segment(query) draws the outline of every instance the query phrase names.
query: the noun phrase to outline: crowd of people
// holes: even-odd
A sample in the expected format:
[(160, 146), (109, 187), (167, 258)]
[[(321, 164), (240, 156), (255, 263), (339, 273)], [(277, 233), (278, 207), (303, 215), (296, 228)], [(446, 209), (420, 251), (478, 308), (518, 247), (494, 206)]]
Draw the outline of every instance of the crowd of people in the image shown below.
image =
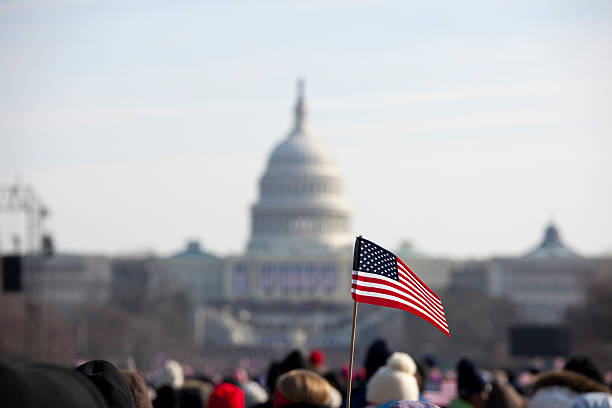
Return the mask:
[(612, 407), (611, 373), (602, 375), (597, 366), (587, 358), (574, 357), (549, 369), (532, 368), (517, 374), (504, 370), (483, 371), (467, 358), (460, 359), (453, 370), (440, 370), (434, 357), (429, 355), (416, 361), (407, 353), (393, 350), (385, 340), (379, 339), (370, 345), (361, 369), (354, 372), (350, 401), (345, 400), (349, 376), (347, 367), (337, 371), (326, 370), (324, 353), (314, 349), (306, 356), (296, 349), (278, 361), (271, 362), (266, 374), (250, 377), (246, 370), (239, 368), (225, 377), (212, 378), (184, 370), (184, 366), (173, 360), (166, 360), (152, 371), (145, 373), (121, 369), (109, 361), (101, 360), (88, 361), (73, 369), (45, 364), (29, 364), (13, 365), (0, 362), (0, 406), (10, 408), (50, 407), (135, 408), (350, 408), (378, 407), (385, 408), (437, 407), (464, 408), (506, 407), (559, 408)]

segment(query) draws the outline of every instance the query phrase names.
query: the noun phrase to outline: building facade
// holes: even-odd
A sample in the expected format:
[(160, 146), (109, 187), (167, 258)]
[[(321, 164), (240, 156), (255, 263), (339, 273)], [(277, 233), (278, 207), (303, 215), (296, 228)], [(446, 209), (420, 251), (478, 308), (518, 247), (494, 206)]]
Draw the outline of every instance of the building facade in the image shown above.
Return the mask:
[(541, 243), (523, 256), (514, 258), (494, 258), (490, 260), (466, 263), (453, 270), (451, 287), (455, 289), (464, 289), (510, 300), (515, 304), (522, 323), (545, 325), (557, 325), (562, 323), (566, 309), (583, 301), (588, 284), (598, 269), (597, 261), (582, 257), (562, 243), (558, 229), (552, 223), (546, 229)]
[[(345, 346), (352, 323), (350, 290), (354, 236), (351, 232), (351, 209), (344, 196), (343, 181), (332, 155), (325, 143), (312, 132), (308, 125), (303, 83), (298, 81), (297, 99), (294, 108), (293, 124), (289, 132), (272, 150), (260, 180), (258, 198), (251, 208), (250, 235), (245, 253), (220, 259), (203, 252), (192, 242), (185, 251), (160, 261), (160, 276), (165, 276), (164, 282), (181, 283), (193, 300), (196, 344), (205, 345), (267, 346)], [(398, 254), (418, 269), (429, 272), (422, 278), (437, 290), (450, 281), (451, 261), (430, 258), (403, 245)], [(362, 329), (370, 327), (367, 316), (363, 316)]]

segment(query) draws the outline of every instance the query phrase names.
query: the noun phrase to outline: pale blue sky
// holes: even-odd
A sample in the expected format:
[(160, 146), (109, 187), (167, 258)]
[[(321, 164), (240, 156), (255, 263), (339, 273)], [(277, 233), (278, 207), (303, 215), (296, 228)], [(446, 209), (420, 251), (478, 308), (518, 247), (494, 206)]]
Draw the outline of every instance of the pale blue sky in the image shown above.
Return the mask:
[[(297, 76), (305, 76), (311, 128), (331, 146), (346, 181), (346, 193), (354, 209), (353, 230), (393, 249), (405, 237), (427, 252), (462, 257), (521, 253), (537, 243), (548, 220), (555, 220), (568, 244), (585, 255), (612, 252), (612, 114), (612, 1), (503, 1), (489, 2), (323, 1), (243, 2), (163, 1), (0, 1), (0, 182), (11, 182), (18, 176), (34, 185), (52, 209), (51, 227), (60, 249), (112, 253), (151, 249), (163, 254), (179, 249), (189, 237), (199, 238), (208, 249), (221, 254), (241, 252), (249, 234), (248, 206), (256, 200), (256, 184), (271, 149), (288, 132)], [(6, 232), (18, 227), (4, 216), (0, 245), (7, 246)], [(396, 190), (396, 196), (375, 198), (377, 189)]]

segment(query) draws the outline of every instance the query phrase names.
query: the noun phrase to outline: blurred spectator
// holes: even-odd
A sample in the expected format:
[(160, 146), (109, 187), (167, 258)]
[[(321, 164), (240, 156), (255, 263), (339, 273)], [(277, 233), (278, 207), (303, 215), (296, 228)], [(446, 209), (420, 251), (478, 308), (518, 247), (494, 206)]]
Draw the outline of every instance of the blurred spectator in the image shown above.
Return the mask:
[(485, 406), (488, 408), (527, 408), (527, 402), (525, 398), (519, 394), (513, 386), (508, 382), (507, 375), (501, 371), (495, 371), (493, 374), (493, 380), (491, 384), (491, 389)]
[(324, 354), (321, 350), (317, 349), (313, 349), (310, 354), (308, 360), (310, 366), (312, 370), (322, 375), (324, 374), (325, 370), (324, 362), (325, 360)]
[(177, 361), (173, 360), (166, 360), (163, 366), (158, 372), (156, 378), (155, 384), (157, 388), (164, 386), (169, 386), (175, 389), (178, 389), (183, 386), (184, 380), (184, 376), (182, 367)]
[(178, 404), (177, 391), (169, 385), (164, 385), (156, 390), (156, 396), (153, 402), (154, 408), (175, 408)]
[(351, 402), (351, 408), (362, 408), (367, 405), (366, 396), (367, 386), (368, 380), (372, 377), (379, 367), (384, 366), (387, 360), (392, 353), (392, 349), (387, 341), (383, 339), (376, 339), (370, 346), (368, 350), (364, 364), (366, 372), (366, 380), (353, 390), (352, 389)]
[(213, 390), (214, 386), (211, 382), (207, 382), (199, 379), (194, 378), (186, 379), (182, 389), (196, 389), (200, 394), (203, 405), (205, 407), (209, 397)]
[(591, 392), (609, 392), (609, 389), (604, 385), (586, 376), (579, 373), (567, 370), (560, 371), (551, 371), (540, 374), (535, 379), (530, 391), (529, 408), (547, 408), (551, 407), (562, 408), (568, 408), (580, 394)]
[(268, 395), (265, 389), (256, 382), (251, 380), (250, 379), (246, 370), (240, 368), (234, 371), (234, 378), (237, 382), (237, 385), (244, 391), (245, 408), (248, 408), (262, 404), (268, 401)]
[(327, 370), (325, 366), (325, 355), (321, 350), (317, 349), (312, 349), (309, 355), (308, 359), (309, 367), (314, 371), (321, 375), (327, 380), (329, 384), (333, 387), (342, 395), (344, 396), (345, 390), (338, 376), (335, 372)]
[(121, 373), (125, 379), (132, 393), (133, 399), (134, 397), (135, 408), (152, 408), (152, 403), (150, 399), (149, 399), (147, 387), (142, 377), (138, 372), (134, 371), (121, 370)]
[(183, 388), (178, 391), (179, 408), (205, 408), (206, 404), (202, 394), (198, 388)]
[(441, 372), (437, 365), (437, 360), (433, 354), (427, 354), (424, 359), (423, 365), (423, 370), (425, 370), (427, 374), (424, 378), (424, 386), (423, 384), (425, 390), (434, 390), (439, 391), (440, 387), (443, 377)]
[(255, 381), (250, 380), (240, 386), (244, 392), (245, 400), (245, 408), (250, 408), (255, 406), (266, 402), (269, 398), (268, 394), (264, 388)]
[(232, 384), (226, 383), (221, 383), (214, 388), (207, 402), (207, 408), (244, 408), (244, 393), (240, 388)]
[(401, 401), (396, 401), (386, 404), (382, 404), (376, 408), (440, 408), (436, 405), (428, 402), (419, 401), (415, 401), (403, 400)]
[(412, 358), (406, 353), (394, 352), (388, 359), (385, 365), (376, 371), (376, 372), (370, 379), (367, 385), (366, 399), (368, 403), (378, 405), (389, 402), (403, 400), (418, 400), (419, 396), (419, 391), (416, 376), (416, 365)]
[(36, 364), (13, 366), (0, 362), (0, 406), (10, 408), (31, 408), (48, 407), (79, 408), (83, 407), (94, 408), (108, 408), (106, 402), (102, 394), (95, 385), (81, 374), (64, 368), (50, 365)]
[(603, 378), (600, 372), (593, 362), (589, 358), (583, 357), (572, 357), (566, 362), (564, 369), (567, 370), (576, 372), (588, 377), (597, 382), (604, 384)]
[(428, 380), (429, 376), (429, 366), (423, 363), (418, 363), (417, 361), (416, 366), (416, 373), (415, 375), (419, 392), (419, 401), (428, 402), (425, 398), (423, 394), (425, 390), (425, 385)]
[(341, 396), (339, 400), (333, 401), (332, 388), (326, 380), (318, 374), (310, 370), (302, 369), (295, 369), (283, 375), (278, 379), (274, 393), (273, 402), (274, 408), (285, 407), (291, 407), (295, 408), (300, 407), (328, 407), (341, 402)]
[(118, 368), (108, 361), (102, 360), (93, 360), (79, 366), (74, 370), (86, 376), (98, 389), (105, 399), (109, 408), (134, 408), (135, 404), (133, 396), (128, 383)]
[(484, 408), (488, 397), (488, 390), (485, 381), (474, 365), (470, 360), (464, 358), (459, 361), (457, 368), (457, 390), (459, 397), (451, 402), (449, 408)]
[(272, 362), (268, 371), (268, 374), (266, 384), (270, 392), (273, 392), (275, 388), (277, 379), (283, 374), (292, 370), (297, 369), (306, 368), (307, 366), (303, 356), (299, 350), (294, 350), (286, 356), (284, 360), (279, 363)]
[(579, 396), (572, 404), (569, 408), (612, 408), (612, 397), (610, 394), (598, 392), (593, 393), (586, 393)]

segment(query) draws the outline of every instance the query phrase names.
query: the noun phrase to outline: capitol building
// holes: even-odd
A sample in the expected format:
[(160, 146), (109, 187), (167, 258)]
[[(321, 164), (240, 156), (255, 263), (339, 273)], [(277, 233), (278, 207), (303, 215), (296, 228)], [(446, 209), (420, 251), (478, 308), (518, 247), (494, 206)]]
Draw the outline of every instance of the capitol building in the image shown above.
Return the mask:
[[(354, 235), (351, 226), (351, 208), (344, 195), (343, 179), (328, 147), (308, 126), (308, 113), (302, 81), (298, 81), (297, 96), (293, 109), (293, 123), (286, 135), (272, 150), (259, 182), (259, 196), (251, 208), (250, 236), (244, 254), (220, 258), (202, 250), (197, 242), (189, 242), (186, 250), (159, 262), (159, 286), (178, 285), (186, 289), (193, 304), (196, 342), (202, 345), (266, 346), (270, 345), (315, 347), (344, 346), (350, 337), (351, 311), (350, 282), (351, 278)], [(397, 254), (427, 266), (428, 275), (422, 278), (434, 288), (444, 286), (450, 279), (450, 262), (427, 258), (411, 250), (410, 245), (403, 245)], [(366, 315), (360, 322), (360, 329), (366, 330), (376, 322), (369, 323)]]
[[(123, 288), (144, 287), (148, 297), (154, 299), (165, 293), (178, 293), (186, 298), (196, 346), (202, 351), (226, 347), (260, 351), (278, 348), (346, 348), (350, 339), (352, 316), (352, 300), (350, 294), (354, 233), (351, 222), (351, 207), (344, 194), (343, 179), (324, 138), (310, 130), (303, 82), (298, 82), (290, 129), (272, 149), (258, 182), (258, 195), (250, 209), (250, 234), (243, 253), (221, 257), (207, 251), (195, 240), (189, 241), (184, 249), (169, 257), (148, 257), (133, 259), (113, 259), (109, 257), (72, 254), (57, 254), (40, 265), (41, 274), (25, 273), (25, 288), (53, 302), (68, 315), (75, 315), (83, 303), (103, 305)], [(547, 326), (561, 325), (567, 308), (584, 302), (588, 283), (610, 260), (584, 257), (564, 244), (559, 229), (552, 224), (547, 227), (540, 243), (531, 250), (517, 256), (467, 260), (433, 257), (416, 250), (408, 241), (389, 249), (408, 264), (431, 289), (441, 294), (464, 291), (491, 299), (507, 299), (516, 305), (520, 324)], [(363, 306), (359, 308), (358, 337), (363, 344), (376, 335), (383, 324), (401, 331), (401, 321), (405, 313), (386, 308)]]
[[(197, 242), (190, 242), (186, 250), (159, 262), (157, 277), (160, 290), (174, 284), (187, 292), (192, 305), (196, 344), (201, 346), (278, 347), (346, 347), (350, 338), (351, 316), (350, 285), (354, 236), (351, 226), (351, 209), (344, 195), (342, 177), (325, 142), (309, 129), (303, 82), (299, 81), (293, 112), (293, 123), (286, 135), (272, 150), (259, 181), (259, 196), (250, 208), (250, 238), (243, 254), (221, 258), (202, 250)], [(477, 294), (509, 299), (518, 306), (520, 322), (547, 325), (559, 324), (566, 308), (583, 301), (588, 276), (596, 269), (595, 263), (574, 253), (561, 243), (557, 228), (548, 226), (543, 244), (525, 256), (487, 259), (473, 262), (435, 258), (414, 250), (407, 242), (390, 249), (412, 267), (429, 287), (436, 291), (468, 289)], [(375, 312), (364, 307), (359, 319), (358, 330), (362, 339), (376, 330), (384, 319), (391, 319), (398, 316), (383, 308)]]
[[(303, 82), (299, 81), (293, 113), (293, 124), (283, 139), (273, 148), (260, 178), (258, 199), (250, 208), (250, 238), (243, 254), (221, 258), (202, 250), (197, 242), (190, 242), (185, 250), (169, 258), (159, 260), (152, 290), (164, 290), (171, 286), (186, 291), (192, 306), (196, 344), (205, 347), (215, 346), (344, 347), (348, 344), (352, 320), (350, 289), (354, 236), (351, 226), (351, 209), (344, 195), (342, 177), (325, 142), (309, 129)], [(543, 245), (526, 256), (468, 262), (430, 257), (415, 250), (407, 243), (390, 249), (412, 267), (433, 291), (469, 289), (475, 293), (510, 299), (518, 305), (521, 321), (542, 324), (559, 324), (566, 308), (581, 302), (585, 293), (584, 275), (591, 275), (592, 262), (575, 254), (560, 243), (557, 229), (549, 225)], [(385, 319), (398, 315), (382, 308), (374, 314), (365, 307), (360, 316), (358, 328), (363, 339)], [(533, 286), (533, 281), (546, 283)]]
[(272, 151), (259, 182), (259, 197), (251, 207), (250, 237), (245, 252), (237, 256), (218, 258), (201, 250), (197, 242), (189, 242), (187, 250), (161, 262), (160, 269), (168, 276), (160, 285), (173, 281), (181, 283), (188, 291), (194, 306), (195, 331), (196, 341), (202, 345), (331, 345), (345, 337), (344, 333), (333, 333), (343, 330), (350, 320), (346, 312), (351, 301), (349, 290), (352, 262), (352, 246), (355, 238), (352, 233), (350, 207), (343, 193), (343, 181), (330, 150), (308, 125), (303, 81), (299, 81), (291, 129)]

